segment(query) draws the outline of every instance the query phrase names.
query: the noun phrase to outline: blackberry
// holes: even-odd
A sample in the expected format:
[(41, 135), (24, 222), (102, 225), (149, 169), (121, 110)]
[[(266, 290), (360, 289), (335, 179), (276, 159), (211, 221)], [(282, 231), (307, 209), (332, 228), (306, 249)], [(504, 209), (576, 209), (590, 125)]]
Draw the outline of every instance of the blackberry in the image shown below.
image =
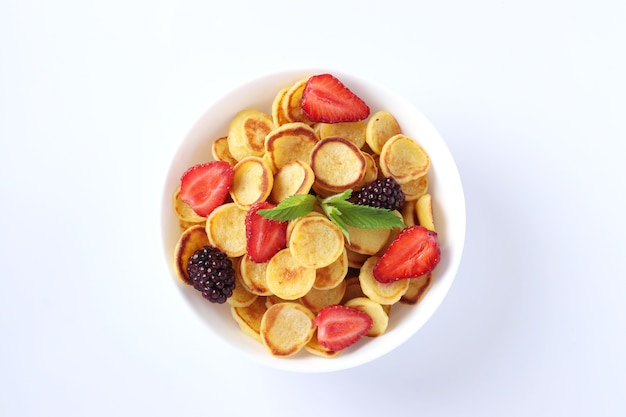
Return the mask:
[(221, 304), (225, 302), (232, 294), (235, 287), (235, 273), (231, 261), (226, 254), (214, 247), (210, 246), (206, 246), (196, 251), (190, 258), (187, 265), (187, 272), (194, 288), (202, 293), (203, 297), (211, 302)]
[(378, 179), (366, 185), (357, 192), (355, 199), (355, 204), (364, 205), (392, 210), (396, 210), (402, 207), (405, 201), (405, 196), (399, 184), (391, 177)]

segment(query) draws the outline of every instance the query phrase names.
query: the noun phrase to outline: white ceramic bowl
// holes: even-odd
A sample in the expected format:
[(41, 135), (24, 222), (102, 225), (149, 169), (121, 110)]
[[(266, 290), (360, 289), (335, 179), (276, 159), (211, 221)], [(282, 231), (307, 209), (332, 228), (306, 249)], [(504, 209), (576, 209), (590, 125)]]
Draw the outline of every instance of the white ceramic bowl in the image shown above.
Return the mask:
[[(171, 276), (180, 292), (174, 296), (182, 296), (191, 309), (200, 319), (180, 324), (190, 327), (189, 331), (204, 335), (201, 339), (206, 343), (206, 332), (213, 338), (231, 346), (233, 355), (246, 355), (265, 365), (295, 372), (326, 372), (350, 368), (369, 362), (390, 352), (411, 337), (426, 323), (443, 301), (455, 277), (463, 250), (466, 223), (464, 195), (457, 167), (443, 139), (427, 119), (407, 100), (377, 84), (340, 71), (324, 69), (303, 69), (272, 73), (247, 82), (221, 97), (209, 107), (183, 139), (171, 162), (164, 186), (162, 201), (162, 230), (164, 253), (171, 267)], [(173, 255), (180, 231), (171, 203), (172, 194), (183, 172), (194, 164), (211, 160), (211, 142), (226, 134), (230, 119), (241, 109), (256, 108), (271, 114), (271, 103), (279, 90), (304, 77), (325, 72), (334, 74), (369, 105), (372, 113), (379, 110), (387, 110), (396, 117), (404, 133), (418, 141), (432, 158), (429, 173), (429, 191), (433, 197), (433, 209), (441, 246), (441, 261), (435, 270), (432, 288), (417, 306), (394, 305), (387, 332), (376, 338), (364, 338), (334, 358), (322, 358), (303, 351), (291, 358), (276, 358), (271, 356), (261, 344), (242, 332), (231, 316), (228, 304), (218, 305), (204, 300), (198, 292), (191, 287), (180, 283), (174, 274)]]

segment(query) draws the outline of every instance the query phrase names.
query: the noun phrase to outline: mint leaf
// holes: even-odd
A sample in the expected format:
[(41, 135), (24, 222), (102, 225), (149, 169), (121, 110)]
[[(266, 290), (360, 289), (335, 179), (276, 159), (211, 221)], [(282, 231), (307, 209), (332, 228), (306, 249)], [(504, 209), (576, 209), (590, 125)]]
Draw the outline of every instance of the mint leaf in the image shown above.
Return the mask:
[(347, 224), (354, 227), (369, 229), (405, 227), (402, 218), (398, 216), (388, 209), (384, 209), (363, 205), (358, 205), (345, 201), (337, 201), (334, 205), (341, 213), (342, 220)]
[(322, 207), (324, 211), (327, 216), (342, 232), (346, 238), (349, 244), (350, 241), (348, 229), (343, 219), (342, 218), (342, 214), (340, 210), (336, 207), (331, 205), (322, 203)]
[(333, 195), (323, 199), (320, 203), (323, 205), (326, 204), (335, 204), (338, 202), (344, 202), (350, 198), (352, 191), (351, 189), (348, 189), (343, 192), (338, 194)]
[(352, 190), (345, 191), (322, 199), (309, 194), (301, 195), (293, 195), (284, 199), (275, 208), (259, 210), (260, 215), (270, 220), (289, 221), (302, 217), (314, 210), (316, 202), (319, 202), (328, 219), (332, 222), (342, 231), (348, 242), (350, 242), (348, 226), (367, 229), (390, 228), (405, 228), (402, 218), (398, 216), (389, 210), (362, 205), (357, 205), (347, 201), (351, 197)]
[(289, 221), (303, 216), (312, 211), (317, 200), (315, 196), (307, 194), (296, 194), (283, 199), (276, 207), (269, 209), (263, 209), (258, 211), (258, 214), (270, 220)]

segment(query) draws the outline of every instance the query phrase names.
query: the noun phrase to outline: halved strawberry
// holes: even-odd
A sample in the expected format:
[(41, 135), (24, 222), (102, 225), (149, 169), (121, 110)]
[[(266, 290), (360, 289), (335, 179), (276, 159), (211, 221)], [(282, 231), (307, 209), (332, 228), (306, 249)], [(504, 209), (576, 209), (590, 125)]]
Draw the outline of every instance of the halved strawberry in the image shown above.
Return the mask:
[(301, 104), (304, 111), (311, 121), (316, 122), (332, 123), (347, 122), (354, 122), (366, 119), (369, 116), (370, 110), (366, 103), (349, 89), (338, 79), (330, 74), (321, 74), (310, 77), (306, 84), (303, 92)]
[(270, 260), (277, 252), (286, 247), (287, 239), (287, 229), (288, 223), (275, 220), (268, 219), (258, 214), (259, 210), (272, 208), (276, 206), (266, 201), (253, 204), (246, 216), (245, 224), (246, 228), (247, 246), (247, 254), (252, 261), (258, 263), (262, 263)]
[(320, 344), (330, 350), (335, 351), (340, 351), (355, 343), (369, 331), (373, 324), (372, 318), (366, 313), (360, 310), (342, 305), (335, 304), (324, 308), (318, 312), (314, 321), (317, 327), (317, 339)]
[(225, 200), (233, 180), (233, 169), (227, 162), (221, 161), (212, 161), (195, 165), (190, 168), (182, 175), (181, 180), (180, 199), (191, 207), (198, 216), (206, 217), (217, 207), (221, 205)]
[(373, 270), (374, 277), (378, 282), (387, 283), (403, 279), (417, 277), (429, 273), (436, 267), (440, 260), (440, 248), (437, 233), (428, 229), (423, 226), (416, 225), (404, 229), (394, 240), (377, 262)]

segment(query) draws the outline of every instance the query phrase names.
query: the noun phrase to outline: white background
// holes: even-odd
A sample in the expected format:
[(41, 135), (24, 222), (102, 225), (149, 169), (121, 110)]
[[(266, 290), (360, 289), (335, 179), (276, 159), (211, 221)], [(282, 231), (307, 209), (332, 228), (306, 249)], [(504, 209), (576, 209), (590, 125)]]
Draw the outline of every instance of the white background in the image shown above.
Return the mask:
[[(0, 416), (15, 416), (378, 415), (466, 416), (622, 416), (626, 414), (626, 201), (624, 157), (626, 148), (626, 4), (622, 1), (493, 1), (242, 1), (43, 1), (1, 0), (0, 11)], [(179, 142), (211, 101), (243, 81), (274, 70), (302, 66), (331, 67), (379, 82), (411, 100), (436, 125), (457, 161), (467, 202), (467, 232), (464, 255), (457, 278), (440, 309), (418, 334), (392, 353), (359, 368), (328, 374), (296, 374), (270, 369), (231, 355), (225, 345), (197, 346), (180, 322), (195, 319), (172, 284), (161, 250), (159, 214), (162, 180)]]

